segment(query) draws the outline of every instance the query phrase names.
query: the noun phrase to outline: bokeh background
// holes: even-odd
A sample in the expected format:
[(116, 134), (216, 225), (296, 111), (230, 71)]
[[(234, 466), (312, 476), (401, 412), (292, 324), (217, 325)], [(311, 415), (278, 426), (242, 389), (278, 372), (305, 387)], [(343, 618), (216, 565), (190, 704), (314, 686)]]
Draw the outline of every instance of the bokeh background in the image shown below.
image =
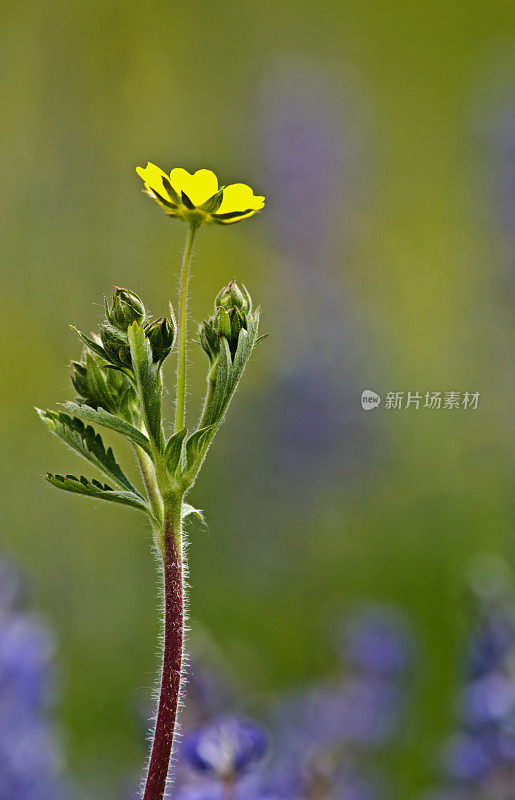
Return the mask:
[[(114, 283), (137, 291), (154, 314), (164, 314), (177, 289), (177, 267), (184, 231), (142, 195), (134, 167), (150, 160), (164, 167), (213, 168), (225, 183), (246, 181), (269, 200), (265, 212), (240, 225), (202, 230), (197, 241), (190, 298), (194, 323), (207, 315), (219, 287), (235, 276), (246, 284), (262, 308), (267, 340), (260, 346), (191, 498), (206, 511), (208, 526), (190, 526), (191, 632), (217, 648), (253, 709), (273, 694), (325, 673), (335, 658), (331, 641), (346, 610), (362, 599), (395, 605), (407, 615), (420, 643), (412, 705), (388, 765), (401, 799), (433, 780), (437, 746), (450, 727), (466, 615), (462, 576), (471, 557), (486, 550), (512, 560), (513, 383), (510, 377), (510, 296), (515, 281), (515, 8), (507, 0), (409, 3), (263, 0), (259, 3), (152, 0), (50, 0), (39, 5), (21, 0), (4, 8), (1, 34), (2, 126), (0, 392), (2, 551), (23, 566), (32, 605), (48, 621), (58, 642), (59, 704), (57, 713), (68, 769), (91, 796), (114, 797), (124, 775), (140, 769), (145, 755), (134, 712), (151, 690), (158, 662), (155, 567), (144, 522), (135, 513), (56, 493), (41, 482), (41, 473), (75, 471), (77, 459), (49, 437), (31, 410), (73, 397), (66, 366), (81, 350), (68, 322), (88, 331), (96, 327)], [(478, 410), (361, 410), (360, 395), (365, 387), (378, 391), (480, 391)], [(191, 346), (191, 416), (204, 382), (204, 353)]]

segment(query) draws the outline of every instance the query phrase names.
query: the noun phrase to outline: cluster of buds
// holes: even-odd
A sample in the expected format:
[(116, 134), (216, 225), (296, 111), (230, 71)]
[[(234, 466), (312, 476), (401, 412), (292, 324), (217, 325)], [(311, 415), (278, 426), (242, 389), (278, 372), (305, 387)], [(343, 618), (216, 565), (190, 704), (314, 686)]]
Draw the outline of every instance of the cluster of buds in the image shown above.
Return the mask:
[(240, 331), (247, 328), (247, 316), (252, 312), (252, 303), (249, 293), (243, 284), (241, 289), (233, 279), (228, 285), (221, 290), (215, 299), (215, 314), (203, 322), (199, 328), (200, 344), (208, 356), (211, 364), (215, 363), (220, 351), (220, 339), (222, 335), (227, 341), (233, 359), (237, 348)]
[(141, 300), (135, 293), (117, 286), (110, 305), (106, 300), (106, 320), (100, 327), (100, 335), (89, 338), (81, 335), (87, 346), (88, 351), (80, 362), (72, 362), (71, 381), (79, 396), (79, 400), (95, 408), (102, 407), (110, 411), (118, 410), (131, 390), (131, 385), (126, 377), (132, 368), (130, 348), (127, 331), (134, 322), (142, 326), (149, 341), (152, 352), (153, 362), (160, 366), (171, 351), (175, 340), (176, 324), (172, 309), (170, 319), (162, 318), (145, 322), (146, 316), (145, 308)]
[[(108, 360), (112, 365), (122, 368), (131, 368), (131, 363), (130, 349), (127, 334), (128, 327), (135, 322), (141, 324), (145, 322), (146, 312), (141, 300), (135, 293), (116, 287), (111, 306), (106, 303), (106, 314), (107, 322), (100, 327), (100, 339)], [(170, 352), (174, 343), (176, 331), (176, 325), (172, 310), (170, 319), (163, 317), (143, 325), (147, 337), (151, 346), (154, 363), (161, 365)]]

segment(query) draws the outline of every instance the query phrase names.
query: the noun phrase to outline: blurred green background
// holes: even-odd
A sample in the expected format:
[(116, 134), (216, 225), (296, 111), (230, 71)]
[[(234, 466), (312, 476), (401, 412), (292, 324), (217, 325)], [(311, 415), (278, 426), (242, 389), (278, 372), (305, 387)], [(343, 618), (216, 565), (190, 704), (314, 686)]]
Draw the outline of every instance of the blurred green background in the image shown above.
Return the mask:
[[(414, 703), (393, 762), (400, 798), (426, 783), (433, 771), (435, 750), (449, 724), (463, 620), (462, 577), (469, 557), (486, 550), (513, 557), (511, 485), (513, 420), (508, 295), (513, 288), (514, 183), (503, 185), (504, 164), (514, 169), (515, 8), (507, 0), (409, 3), (263, 0), (259, 3), (152, 0), (49, 0), (41, 5), (20, 0), (4, 9), (2, 29), (2, 240), (0, 349), (2, 549), (20, 561), (33, 588), (33, 602), (57, 632), (62, 683), (61, 717), (69, 769), (92, 791), (114, 791), (123, 774), (140, 767), (144, 755), (132, 706), (152, 687), (157, 665), (155, 569), (143, 520), (130, 510), (106, 507), (52, 491), (38, 477), (46, 471), (76, 471), (76, 458), (48, 436), (31, 409), (73, 397), (65, 365), (81, 351), (68, 322), (84, 330), (96, 328), (114, 283), (138, 291), (153, 314), (164, 314), (177, 289), (177, 268), (184, 230), (143, 196), (134, 167), (150, 160), (164, 167), (213, 168), (224, 183), (246, 181), (269, 199), (264, 213), (238, 226), (204, 229), (198, 237), (191, 289), (192, 319), (206, 317), (218, 288), (236, 275), (263, 306), (264, 329), (271, 333), (256, 355), (191, 499), (206, 511), (208, 527), (190, 526), (190, 623), (215, 641), (254, 709), (271, 693), (331, 669), (335, 626), (352, 602), (366, 598), (399, 605), (407, 613), (421, 642)], [(365, 387), (378, 391), (480, 391), (478, 410), (360, 410), (360, 393)], [(192, 407), (204, 383), (204, 354), (191, 346)]]

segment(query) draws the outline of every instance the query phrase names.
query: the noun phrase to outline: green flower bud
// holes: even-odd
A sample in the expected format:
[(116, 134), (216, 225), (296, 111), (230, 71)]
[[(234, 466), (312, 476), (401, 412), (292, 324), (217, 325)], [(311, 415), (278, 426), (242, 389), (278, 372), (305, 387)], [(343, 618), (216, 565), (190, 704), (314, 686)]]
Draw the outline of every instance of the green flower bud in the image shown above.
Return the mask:
[(247, 322), (245, 314), (241, 313), (238, 309), (233, 307), (227, 310), (220, 308), (217, 315), (219, 334), (227, 339), (232, 358), (234, 358), (238, 343), (239, 334), (242, 329), (247, 327)]
[(125, 375), (120, 372), (106, 365), (104, 360), (96, 356), (86, 352), (84, 361), (71, 363), (71, 382), (77, 392), (79, 401), (96, 409), (100, 407), (114, 413), (120, 409), (122, 405), (128, 401), (128, 392), (130, 393), (131, 387)]
[(218, 323), (216, 317), (210, 317), (209, 319), (204, 321), (199, 327), (199, 337), (201, 346), (208, 356), (211, 363), (215, 361), (218, 356), (220, 348), (220, 336), (218, 328)]
[(170, 321), (164, 317), (147, 324), (144, 329), (146, 335), (150, 342), (154, 363), (162, 363), (170, 352), (173, 346), (176, 332), (175, 327), (174, 320)]
[(233, 279), (229, 284), (220, 291), (215, 300), (215, 310), (220, 307), (226, 309), (235, 308), (247, 315), (252, 309), (251, 298), (246, 288), (242, 283), (242, 290)]
[(72, 361), (71, 366), (71, 372), (70, 376), (72, 384), (80, 398), (87, 400), (88, 399), (89, 391), (86, 366), (84, 363)]
[(110, 309), (106, 305), (106, 314), (108, 322), (113, 326), (124, 333), (126, 333), (129, 326), (135, 321), (139, 323), (145, 318), (145, 309), (141, 300), (136, 294), (123, 288), (115, 287), (115, 291)]
[(220, 352), (220, 339), (222, 335), (227, 341), (233, 359), (238, 345), (239, 335), (242, 329), (247, 329), (247, 314), (251, 312), (252, 306), (250, 295), (245, 287), (240, 289), (234, 280), (219, 292), (215, 300), (215, 308), (216, 314), (203, 322), (199, 329), (200, 344), (213, 364)]
[(130, 348), (127, 337), (123, 335), (120, 331), (110, 325), (105, 324), (100, 326), (100, 335), (101, 341), (108, 359), (114, 366), (131, 367), (131, 363)]

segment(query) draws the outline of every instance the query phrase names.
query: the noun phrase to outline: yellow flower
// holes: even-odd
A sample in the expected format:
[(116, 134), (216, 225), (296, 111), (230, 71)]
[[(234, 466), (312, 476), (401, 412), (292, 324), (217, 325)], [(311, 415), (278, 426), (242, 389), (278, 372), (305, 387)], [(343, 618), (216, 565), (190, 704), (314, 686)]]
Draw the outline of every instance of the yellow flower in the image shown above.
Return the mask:
[(265, 197), (254, 195), (252, 188), (242, 183), (219, 187), (217, 176), (211, 170), (201, 169), (192, 174), (181, 168), (174, 168), (169, 175), (152, 163), (148, 163), (146, 167), (136, 167), (137, 174), (143, 179), (146, 193), (155, 200), (164, 208), (168, 216), (175, 217), (198, 224), (205, 222), (214, 222), (220, 224), (230, 224), (251, 216), (264, 207)]

